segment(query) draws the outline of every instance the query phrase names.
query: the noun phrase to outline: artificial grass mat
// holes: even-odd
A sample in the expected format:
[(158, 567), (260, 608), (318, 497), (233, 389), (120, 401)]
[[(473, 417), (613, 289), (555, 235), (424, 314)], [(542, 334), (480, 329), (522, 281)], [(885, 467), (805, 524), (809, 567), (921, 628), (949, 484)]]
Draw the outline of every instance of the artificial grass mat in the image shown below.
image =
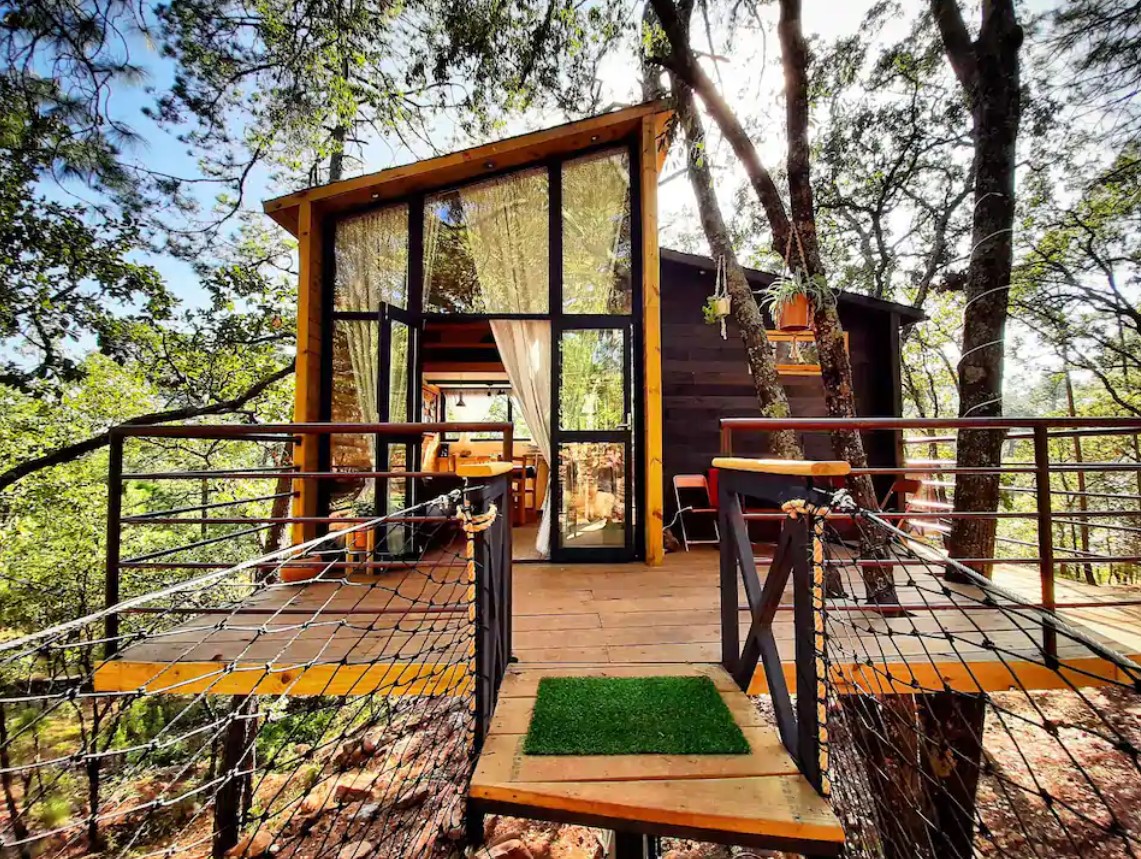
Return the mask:
[(532, 755), (699, 754), (747, 754), (751, 748), (711, 680), (706, 677), (658, 677), (620, 678), (586, 677), (541, 677), (534, 709), (523, 752)]

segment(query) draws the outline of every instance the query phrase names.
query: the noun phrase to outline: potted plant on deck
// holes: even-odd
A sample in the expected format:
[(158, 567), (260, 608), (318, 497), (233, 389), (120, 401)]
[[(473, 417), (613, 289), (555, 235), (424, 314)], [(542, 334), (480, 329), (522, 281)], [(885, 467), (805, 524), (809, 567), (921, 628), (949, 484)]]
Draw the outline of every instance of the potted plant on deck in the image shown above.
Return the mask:
[[(355, 553), (370, 553), (374, 543), (374, 530), (370, 528), (359, 528), (364, 523), (356, 522), (349, 527), (358, 529), (349, 531), (346, 536), (346, 550)], [(353, 516), (357, 518), (370, 519), (376, 517), (376, 510), (374, 500), (357, 500), (352, 506)]]

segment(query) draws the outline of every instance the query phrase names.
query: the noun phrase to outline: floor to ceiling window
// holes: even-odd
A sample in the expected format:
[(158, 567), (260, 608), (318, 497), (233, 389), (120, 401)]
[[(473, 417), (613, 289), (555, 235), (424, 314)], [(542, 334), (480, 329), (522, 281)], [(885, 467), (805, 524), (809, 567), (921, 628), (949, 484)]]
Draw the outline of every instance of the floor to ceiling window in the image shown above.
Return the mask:
[[(420, 380), (410, 375), (415, 347), (397, 309), (406, 309), (413, 330), (423, 318), (489, 317), (497, 351), (510, 382), (514, 413), (522, 416), (554, 479), (537, 543), (544, 552), (634, 551), (634, 435), (637, 419), (637, 365), (631, 362), (639, 333), (634, 193), (631, 148), (616, 146), (578, 157), (509, 172), (430, 193), (340, 220), (334, 231), (334, 279), (327, 342), (331, 350), (326, 407), (332, 421), (405, 420), (420, 391)], [(377, 458), (375, 443), (368, 437), (339, 436), (331, 449), (332, 467), (365, 471)], [(391, 308), (386, 329), (382, 307)]]
[[(409, 257), (407, 204), (397, 204), (343, 219), (335, 225), (334, 240), (335, 276), (333, 286), (331, 341), (331, 392), (328, 419), (343, 423), (370, 423), (407, 420), (408, 386), (407, 355), (409, 336), (406, 326), (390, 325), (389, 360), (381, 361), (381, 305), (405, 308), (409, 301), (408, 278)], [(335, 435), (329, 444), (332, 468), (349, 472), (375, 470), (379, 459), (375, 435)], [(375, 508), (375, 480), (345, 480), (331, 500), (335, 507), (359, 506), (361, 513)], [(394, 468), (405, 467), (402, 448), (395, 448), (387, 459)], [(403, 500), (402, 480), (391, 484), (392, 502), (398, 506)], [(387, 392), (386, 404), (378, 401), (382, 390)], [(380, 373), (388, 373), (387, 381), (380, 378)]]

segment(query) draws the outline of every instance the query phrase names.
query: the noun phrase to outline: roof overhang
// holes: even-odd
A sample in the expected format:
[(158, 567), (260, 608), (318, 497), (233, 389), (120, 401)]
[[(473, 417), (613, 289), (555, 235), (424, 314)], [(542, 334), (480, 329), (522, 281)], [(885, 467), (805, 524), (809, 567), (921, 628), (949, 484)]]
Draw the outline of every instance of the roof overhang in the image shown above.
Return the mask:
[[(837, 294), (837, 300), (843, 303), (879, 312), (899, 314), (901, 325), (906, 326), (927, 319), (926, 313), (912, 306), (876, 298), (858, 293), (841, 290)], [(716, 267), (714, 261), (708, 257), (662, 247), (659, 252), (662, 260), (714, 272)], [(776, 279), (776, 275), (770, 272), (743, 267), (746, 278), (754, 289), (761, 289), (768, 286)]]
[[(660, 138), (672, 111), (665, 101), (653, 101), (429, 159), (295, 192), (264, 202), (264, 211), (293, 235), (298, 235), (298, 208), (306, 201), (314, 204), (322, 215), (350, 210), (376, 202), (443, 187), (487, 174), (581, 151), (596, 146), (625, 139), (637, 132), (646, 117), (653, 121), (656, 136)], [(666, 153), (659, 151), (659, 166)]]

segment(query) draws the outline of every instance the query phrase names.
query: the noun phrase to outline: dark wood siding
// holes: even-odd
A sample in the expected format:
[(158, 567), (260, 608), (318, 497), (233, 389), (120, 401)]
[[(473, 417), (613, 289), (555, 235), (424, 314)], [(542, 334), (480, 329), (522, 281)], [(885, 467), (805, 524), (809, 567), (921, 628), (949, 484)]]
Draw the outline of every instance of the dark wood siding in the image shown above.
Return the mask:
[[(734, 322), (728, 321), (727, 339), (721, 340), (719, 326), (704, 323), (701, 307), (714, 288), (713, 272), (663, 259), (661, 268), (663, 353), (664, 467), (668, 522), (676, 508), (672, 484), (674, 474), (703, 474), (719, 451), (719, 418), (760, 416), (741, 341)], [(899, 318), (890, 312), (841, 303), (841, 318), (848, 335), (858, 413), (862, 416), (890, 416), (898, 414), (900, 400), (896, 349), (892, 345), (898, 335)], [(783, 376), (794, 417), (819, 417), (827, 415), (822, 384), (818, 376)], [(864, 438), (872, 465), (896, 465), (897, 457), (894, 433), (875, 433)], [(828, 437), (814, 432), (802, 438), (806, 456), (816, 459), (833, 458)], [(739, 455), (765, 455), (765, 438), (760, 434), (741, 434), (733, 452)]]

